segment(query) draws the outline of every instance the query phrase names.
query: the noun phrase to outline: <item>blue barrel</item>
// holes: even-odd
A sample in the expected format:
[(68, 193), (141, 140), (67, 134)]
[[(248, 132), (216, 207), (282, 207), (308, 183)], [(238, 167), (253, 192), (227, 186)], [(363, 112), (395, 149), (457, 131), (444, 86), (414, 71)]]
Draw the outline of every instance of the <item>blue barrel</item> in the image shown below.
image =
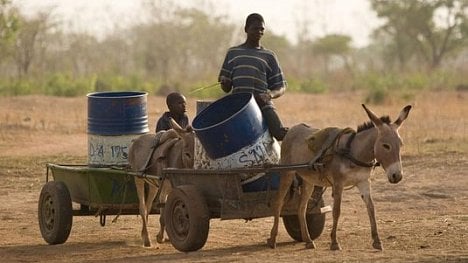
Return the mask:
[(236, 93), (224, 97), (212, 103), (196, 116), (192, 123), (192, 125), (198, 138), (203, 146), (207, 154), (210, 158), (215, 159), (229, 155), (236, 152), (247, 145), (251, 145), (257, 141), (268, 129), (265, 121), (263, 120), (261, 112), (251, 93)]
[(123, 92), (101, 92), (91, 93), (87, 95), (88, 99), (88, 164), (95, 167), (116, 166), (124, 165), (128, 164), (128, 149), (132, 140), (138, 136), (149, 132), (147, 109), (147, 92), (121, 91)]
[[(192, 125), (199, 141), (203, 147), (206, 154), (210, 161), (203, 161), (203, 168), (224, 169), (257, 166), (267, 163), (272, 164), (278, 163), (280, 154), (280, 148), (278, 142), (271, 137), (266, 122), (263, 118), (260, 110), (251, 93), (235, 93), (226, 96), (212, 103), (199, 113), (193, 120)], [(246, 178), (246, 182), (254, 185), (248, 189), (260, 191), (265, 187), (256, 187), (256, 181), (262, 180), (262, 175), (255, 174), (250, 178)]]
[(101, 92), (91, 93), (87, 95), (88, 99), (88, 133), (91, 134), (108, 135), (139, 134), (149, 132), (147, 109), (147, 92), (141, 92), (125, 91), (123, 92)]

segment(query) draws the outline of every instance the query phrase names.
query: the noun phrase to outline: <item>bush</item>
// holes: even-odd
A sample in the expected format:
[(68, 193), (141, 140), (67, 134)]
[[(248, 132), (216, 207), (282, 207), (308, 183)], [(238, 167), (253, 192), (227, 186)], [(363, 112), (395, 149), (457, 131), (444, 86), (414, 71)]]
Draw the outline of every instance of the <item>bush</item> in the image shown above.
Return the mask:
[(318, 94), (326, 92), (328, 89), (327, 84), (321, 80), (320, 79), (312, 78), (301, 83), (300, 87), (300, 91), (308, 93), (311, 93)]
[(419, 73), (415, 73), (404, 77), (402, 85), (403, 90), (422, 90), (430, 87), (430, 81), (429, 76), (424, 74)]
[(67, 74), (55, 74), (49, 79), (48, 79), (45, 85), (44, 90), (47, 95), (72, 97), (85, 94), (91, 90), (90, 85), (91, 84), (88, 80), (84, 78), (80, 79), (74, 79)]
[(365, 99), (365, 103), (368, 104), (368, 103), (373, 104), (384, 104), (387, 99), (389, 95), (386, 89), (381, 87), (377, 87), (373, 89), (370, 89)]
[(155, 86), (157, 86), (149, 81), (144, 81), (141, 77), (137, 75), (125, 76), (105, 74), (98, 77), (96, 76), (92, 86), (92, 91), (100, 92), (105, 91), (145, 91), (151, 94), (155, 91)]
[(11, 96), (16, 96), (32, 94), (35, 91), (33, 83), (30, 82), (26, 80), (20, 80), (22, 81), (18, 81), (4, 82), (0, 83), (0, 95)]
[(367, 90), (367, 94), (365, 98), (365, 103), (376, 104), (384, 104), (389, 96), (389, 90), (393, 87), (398, 87), (397, 80), (391, 75), (381, 75), (374, 73), (370, 74), (365, 74), (359, 77), (356, 81), (356, 86), (361, 89)]
[[(130, 90), (147, 92), (153, 95), (163, 95), (175, 91), (183, 92), (187, 97), (208, 98), (216, 98), (226, 95), (210, 74), (206, 79), (194, 80), (181, 80), (163, 85), (162, 79), (146, 78), (138, 73), (124, 76), (109, 72), (78, 77), (66, 72), (57, 72), (52, 74), (43, 74), (20, 79), (0, 79), (0, 95), (11, 96), (34, 94), (41, 94), (57, 96), (82, 96), (89, 92), (99, 91), (126, 91)], [(361, 91), (366, 92), (366, 101), (374, 103), (382, 103), (391, 96), (407, 100), (412, 98), (419, 92), (426, 90), (455, 90), (457, 86), (461, 87), (466, 84), (466, 77), (464, 72), (445, 69), (439, 69), (426, 72), (383, 72), (367, 71), (362, 73), (358, 72), (352, 76), (338, 73), (326, 76), (314, 75), (313, 77), (301, 78), (296, 76), (288, 78), (288, 92), (300, 92), (317, 94), (326, 92)]]

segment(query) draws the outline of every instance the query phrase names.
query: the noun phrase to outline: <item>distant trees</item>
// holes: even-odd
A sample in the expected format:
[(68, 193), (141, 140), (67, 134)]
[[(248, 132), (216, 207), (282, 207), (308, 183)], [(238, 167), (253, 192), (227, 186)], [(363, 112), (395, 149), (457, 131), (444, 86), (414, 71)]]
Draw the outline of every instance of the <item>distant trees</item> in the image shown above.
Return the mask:
[(27, 75), (36, 53), (42, 48), (37, 42), (44, 41), (45, 33), (48, 27), (49, 13), (40, 13), (30, 20), (24, 18), (12, 4), (10, 0), (0, 0), (0, 54), (3, 59), (0, 62), (4, 61), (9, 58), (13, 60), (16, 66), (16, 73), (19, 78), (25, 75)]
[(32, 62), (36, 54), (41, 47), (41, 41), (44, 47), (45, 35), (48, 26), (49, 20), (49, 13), (39, 13), (33, 18), (29, 20), (23, 19), (21, 21), (21, 25), (15, 40), (15, 51), (14, 58), (16, 63), (17, 69), (17, 73), (20, 78), (25, 75), (27, 75)]
[[(0, 0), (0, 94), (28, 94), (32, 92), (65, 96), (74, 96), (93, 91), (118, 90), (143, 90), (160, 94), (174, 90), (187, 91), (206, 86), (214, 86), (225, 53), (230, 46), (241, 43), (245, 38), (242, 24), (231, 24), (224, 15), (216, 15), (208, 9), (181, 7), (172, 1), (149, 0), (141, 13), (141, 23), (124, 28), (118, 26), (109, 34), (97, 36), (87, 32), (65, 31), (53, 9), (30, 16), (25, 16), (13, 5), (11, 0)], [(390, 1), (370, 0), (373, 8), (384, 22), (376, 31), (374, 41), (370, 46), (358, 49), (352, 46), (351, 36), (343, 34), (330, 34), (315, 38), (309, 36), (306, 23), (295, 44), (283, 35), (277, 35), (267, 27), (262, 44), (277, 54), (291, 90), (309, 92), (363, 88), (375, 89), (378, 85), (390, 91), (393, 87), (422, 87), (434, 84), (432, 77), (437, 79), (437, 86), (455, 86), (465, 81), (466, 64), (468, 24), (467, 19), (467, 0), (394, 0)], [(444, 79), (434, 74), (425, 74), (425, 67), (451, 70)], [(220, 89), (213, 88), (193, 95), (219, 96)], [(452, 75), (449, 58), (457, 59), (459, 71)], [(199, 1), (206, 4), (211, 1)]]
[(323, 58), (325, 62), (325, 69), (327, 73), (330, 71), (330, 61), (335, 57), (340, 58), (348, 71), (351, 75), (353, 73), (351, 68), (349, 56), (352, 50), (351, 43), (352, 40), (350, 36), (337, 34), (331, 34), (323, 37), (319, 38), (312, 44), (312, 48), (315, 53)]
[(397, 61), (399, 68), (404, 69), (410, 59), (416, 59), (425, 63), (431, 68), (439, 67), (444, 58), (450, 55), (455, 54), (468, 45), (468, 0), (395, 0), (391, 1), (381, 0), (370, 0), (373, 8), (377, 13), (378, 17), (383, 18), (386, 22), (374, 32), (376, 36), (388, 40), (385, 44), (387, 48), (385, 55), (385, 60), (390, 61)]
[(19, 21), (18, 12), (12, 5), (10, 0), (0, 0), (0, 58), (0, 62), (7, 56), (11, 49), (14, 44), (14, 40), (19, 29)]
[(148, 9), (151, 17), (150, 21), (142, 25), (138, 25), (129, 29), (135, 54), (135, 59), (140, 67), (144, 69), (145, 76), (154, 79), (158, 79), (161, 85), (178, 85), (190, 81), (194, 84), (201, 79), (216, 79), (216, 71), (220, 65), (222, 57), (232, 37), (233, 26), (223, 21), (222, 17), (213, 16), (196, 9), (174, 8), (161, 1), (156, 1), (151, 4)]

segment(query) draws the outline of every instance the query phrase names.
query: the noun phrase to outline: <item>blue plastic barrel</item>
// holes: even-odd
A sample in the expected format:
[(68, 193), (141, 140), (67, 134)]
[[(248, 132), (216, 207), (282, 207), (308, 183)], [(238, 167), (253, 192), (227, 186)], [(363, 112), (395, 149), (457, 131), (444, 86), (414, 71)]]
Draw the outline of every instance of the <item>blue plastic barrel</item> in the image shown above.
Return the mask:
[[(224, 169), (257, 166), (262, 165), (266, 163), (273, 164), (279, 161), (280, 150), (278, 142), (271, 137), (268, 128), (260, 110), (251, 93), (235, 93), (226, 96), (212, 103), (199, 113), (194, 119), (192, 125), (197, 136), (207, 156), (211, 160), (202, 162), (202, 168)], [(261, 175), (253, 175), (256, 179), (255, 181), (246, 180), (253, 187), (249, 187), (249, 190), (255, 190), (259, 191), (264, 190), (263, 183), (257, 187), (256, 180), (263, 180)]]
[(121, 91), (123, 92), (101, 92), (91, 93), (87, 95), (88, 101), (88, 162), (90, 166), (102, 167), (103, 166), (126, 165), (128, 162), (128, 149), (132, 140), (142, 134), (149, 132), (147, 109), (147, 92)]
[(212, 103), (196, 116), (192, 123), (192, 125), (198, 138), (203, 146), (208, 156), (213, 159), (223, 157), (236, 152), (242, 148), (255, 142), (268, 130), (266, 123), (263, 119), (261, 112), (251, 93), (236, 93), (224, 97)]

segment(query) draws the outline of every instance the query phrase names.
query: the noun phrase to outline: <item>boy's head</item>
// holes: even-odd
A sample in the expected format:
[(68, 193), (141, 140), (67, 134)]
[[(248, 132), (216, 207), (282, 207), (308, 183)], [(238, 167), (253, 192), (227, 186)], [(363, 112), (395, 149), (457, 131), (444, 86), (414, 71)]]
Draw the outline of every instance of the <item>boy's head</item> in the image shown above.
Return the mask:
[(181, 94), (177, 92), (171, 92), (166, 98), (166, 103), (168, 108), (170, 112), (176, 115), (183, 115), (186, 111), (186, 98)]

